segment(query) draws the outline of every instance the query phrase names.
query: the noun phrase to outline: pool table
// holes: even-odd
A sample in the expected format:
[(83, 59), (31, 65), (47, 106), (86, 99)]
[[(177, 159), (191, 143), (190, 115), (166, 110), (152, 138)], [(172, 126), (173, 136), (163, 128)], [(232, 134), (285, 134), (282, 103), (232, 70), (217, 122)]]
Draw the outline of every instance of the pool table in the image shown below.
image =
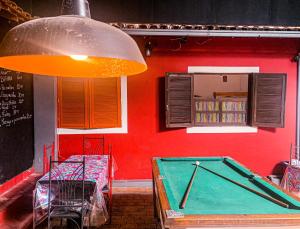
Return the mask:
[[(153, 174), (153, 183), (155, 212), (160, 221), (163, 228), (173, 229), (176, 228), (230, 228), (234, 227), (241, 228), (255, 228), (259, 227), (270, 228), (300, 228), (300, 199), (286, 192), (266, 179), (254, 173), (230, 157), (180, 157), (176, 158), (153, 158), (152, 162)], [(197, 160), (201, 165), (198, 167), (184, 208), (180, 208), (180, 206), (194, 171)], [(289, 206), (283, 206), (271, 200), (274, 199)], [(242, 187), (246, 185), (249, 189)], [(237, 182), (241, 186), (232, 182)]]

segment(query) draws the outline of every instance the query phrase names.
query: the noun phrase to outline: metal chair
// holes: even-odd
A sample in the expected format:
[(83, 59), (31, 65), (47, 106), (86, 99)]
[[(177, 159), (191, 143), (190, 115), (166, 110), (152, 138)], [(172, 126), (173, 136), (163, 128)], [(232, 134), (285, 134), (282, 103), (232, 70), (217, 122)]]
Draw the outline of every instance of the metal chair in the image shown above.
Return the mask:
[(113, 168), (112, 145), (110, 143), (108, 146), (108, 152), (106, 152), (105, 145), (104, 136), (100, 137), (96, 137), (84, 136), (83, 139), (83, 154), (86, 155), (106, 155), (107, 157), (108, 163), (107, 161), (108, 171), (107, 177), (108, 179), (108, 183), (102, 190), (103, 193), (105, 198), (105, 201), (108, 206), (109, 219), (108, 223), (111, 223), (112, 209), (112, 189), (113, 169)]
[[(48, 228), (51, 229), (51, 220), (56, 219), (60, 219), (62, 223), (62, 219), (66, 219), (74, 224), (78, 228), (82, 229), (84, 222), (84, 217), (88, 212), (88, 206), (85, 200), (85, 183), (84, 179), (85, 175), (85, 159), (84, 155), (82, 161), (58, 161), (52, 160), (52, 157), (50, 156), (49, 188), (48, 195)], [(68, 169), (68, 172), (63, 172), (67, 165)]]
[(108, 147), (108, 151), (107, 155), (108, 159), (108, 175), (107, 173), (108, 180), (108, 184), (104, 187), (102, 191), (106, 198), (106, 201), (108, 205), (109, 219), (108, 223), (110, 224), (111, 223), (112, 213), (112, 203), (112, 188), (113, 170), (113, 163), (112, 150), (112, 146), (111, 143)]

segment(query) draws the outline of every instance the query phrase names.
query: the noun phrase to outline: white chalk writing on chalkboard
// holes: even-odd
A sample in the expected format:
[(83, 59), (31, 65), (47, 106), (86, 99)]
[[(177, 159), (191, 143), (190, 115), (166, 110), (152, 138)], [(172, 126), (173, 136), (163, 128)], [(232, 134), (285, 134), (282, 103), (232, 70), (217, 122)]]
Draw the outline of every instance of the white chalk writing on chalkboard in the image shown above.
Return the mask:
[(12, 119), (8, 120), (10, 119), (1, 118), (0, 123), (0, 127), (9, 127), (14, 125), (18, 122), (22, 121), (23, 120), (27, 120), (32, 119), (32, 114), (30, 114), (26, 113), (28, 114), (23, 114), (20, 116), (16, 118)]
[(32, 119), (33, 115), (29, 113), (24, 110), (24, 106), (26, 102), (25, 83), (23, 78), (22, 73), (9, 71), (10, 70), (5, 70), (1, 69), (0, 72), (0, 127), (11, 127), (25, 120)]

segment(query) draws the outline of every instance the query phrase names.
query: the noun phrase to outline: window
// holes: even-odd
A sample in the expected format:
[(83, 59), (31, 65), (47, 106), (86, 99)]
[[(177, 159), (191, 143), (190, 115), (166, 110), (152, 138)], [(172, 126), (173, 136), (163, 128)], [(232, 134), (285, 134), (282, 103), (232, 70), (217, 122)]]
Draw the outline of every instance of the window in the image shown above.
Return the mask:
[(97, 79), (77, 78), (58, 78), (58, 128), (83, 129), (116, 128), (122, 127), (121, 116), (122, 118), (121, 109), (121, 78), (101, 78)]
[(247, 119), (248, 76), (247, 74), (193, 74), (194, 82), (194, 93), (193, 100), (195, 114), (194, 121), (194, 126), (241, 126), (246, 125)]
[[(199, 80), (195, 78), (202, 74), (174, 73), (169, 73), (166, 77), (166, 123), (167, 127), (179, 127), (208, 126), (249, 125), (259, 127), (284, 127), (285, 94), (286, 86), (286, 74), (261, 74), (255, 73), (247, 75), (248, 79), (247, 81), (249, 89), (247, 93), (244, 78), (240, 80), (240, 86), (239, 91), (228, 91), (224, 93), (224, 91), (218, 92), (218, 88), (204, 91), (204, 87), (201, 88), (205, 96), (199, 96), (200, 91), (194, 85), (199, 84)], [(227, 81), (228, 73), (221, 74), (222, 80)], [(213, 86), (217, 86), (215, 82)]]

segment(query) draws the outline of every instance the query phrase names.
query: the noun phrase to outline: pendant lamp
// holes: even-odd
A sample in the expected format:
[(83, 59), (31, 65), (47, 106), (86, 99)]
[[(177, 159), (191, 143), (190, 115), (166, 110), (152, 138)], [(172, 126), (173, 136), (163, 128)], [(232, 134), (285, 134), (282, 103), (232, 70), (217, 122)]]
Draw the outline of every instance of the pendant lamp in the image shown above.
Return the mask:
[(90, 14), (89, 5), (87, 0), (64, 0), (62, 4), (62, 16), (42, 18), (32, 20), (19, 25), (11, 29), (5, 36), (0, 46), (0, 67), (6, 68), (11, 70), (49, 76), (78, 77), (118, 77), (124, 75), (128, 76), (140, 73), (146, 70), (147, 66), (141, 53), (135, 41), (128, 35), (124, 32), (110, 25), (91, 19)]

